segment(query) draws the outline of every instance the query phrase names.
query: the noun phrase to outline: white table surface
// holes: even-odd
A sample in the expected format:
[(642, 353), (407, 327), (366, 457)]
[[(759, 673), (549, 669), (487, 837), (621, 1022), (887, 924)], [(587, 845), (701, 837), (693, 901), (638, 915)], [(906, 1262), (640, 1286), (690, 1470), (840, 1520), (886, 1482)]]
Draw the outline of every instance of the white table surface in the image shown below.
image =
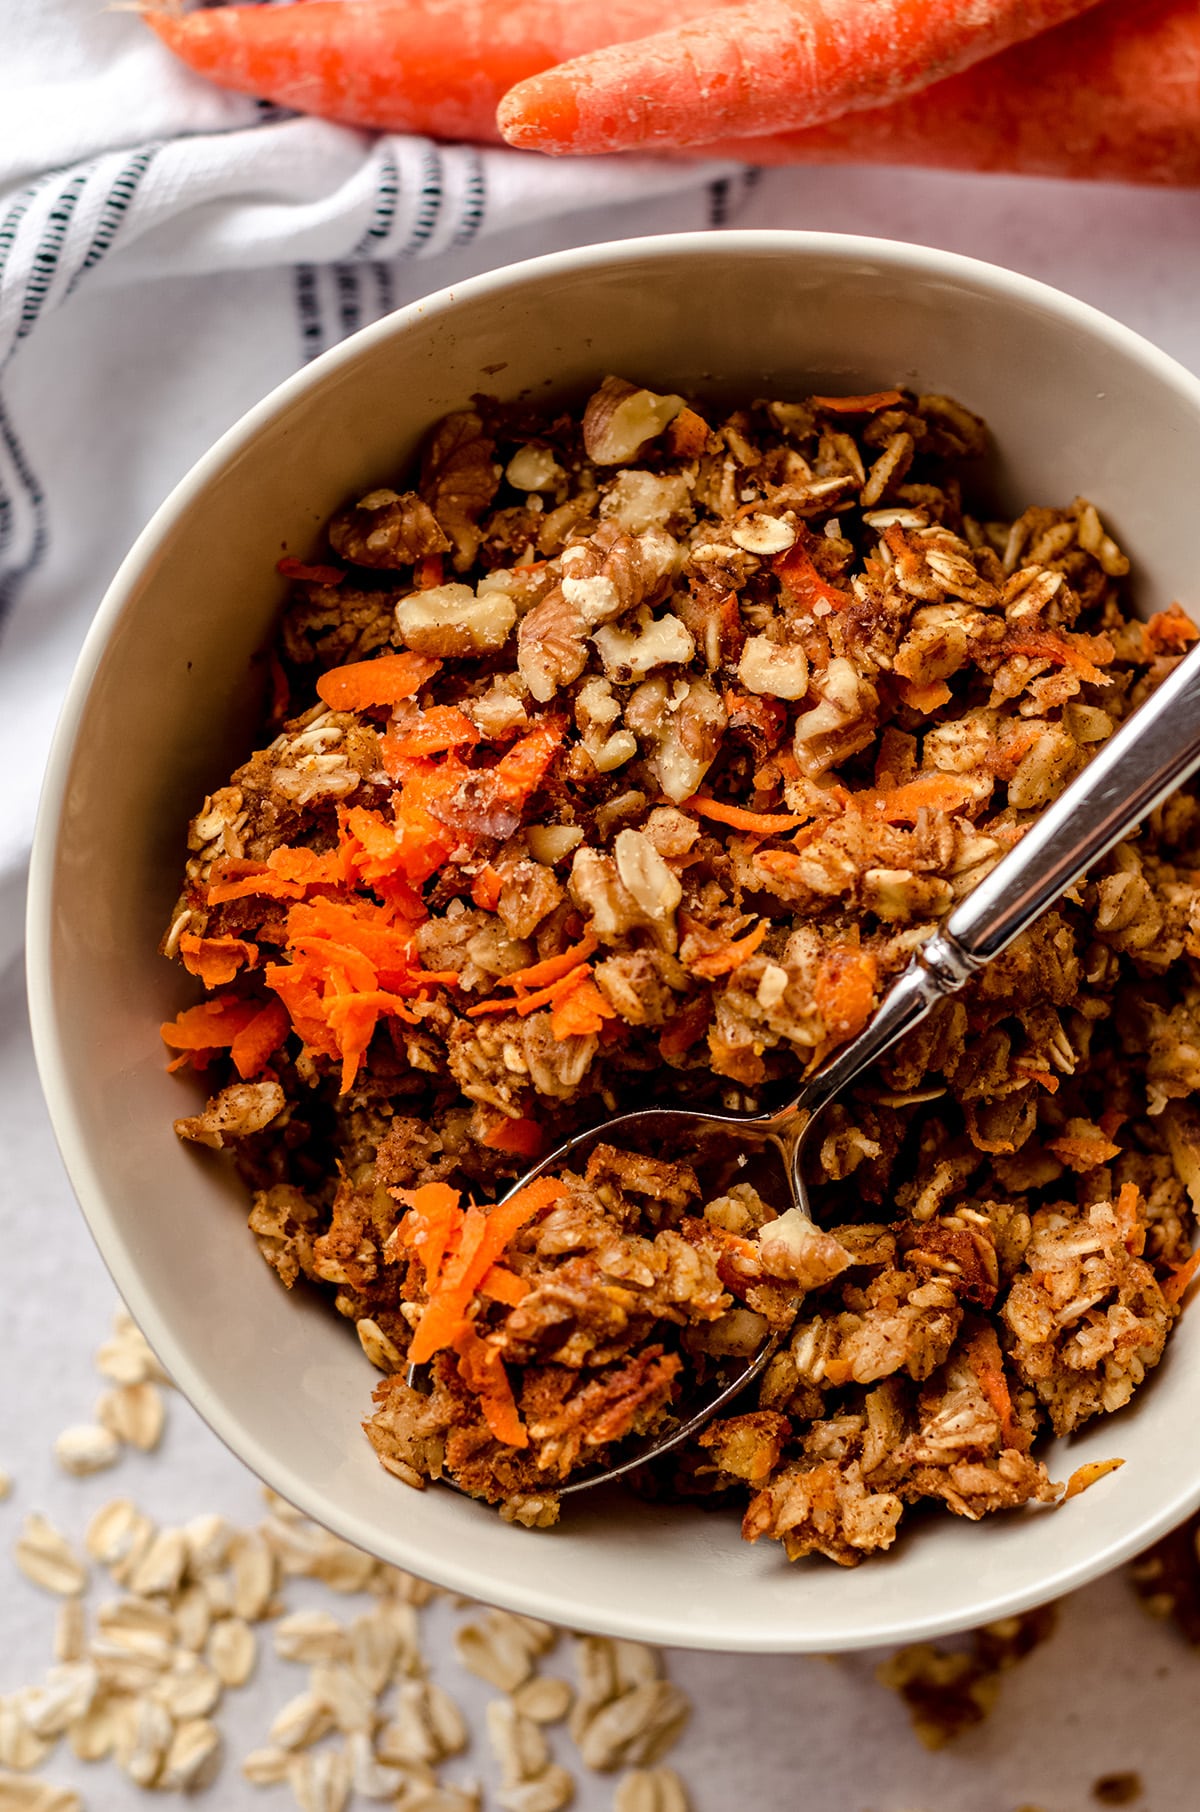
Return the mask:
[[(700, 1812), (1010, 1812), (1087, 1812), (1098, 1775), (1136, 1769), (1146, 1784), (1136, 1812), (1194, 1812), (1200, 1801), (1195, 1732), (1200, 1659), (1172, 1630), (1145, 1617), (1124, 1578), (1114, 1576), (1065, 1603), (1056, 1635), (1004, 1678), (998, 1707), (985, 1724), (936, 1755), (919, 1748), (899, 1700), (873, 1682), (874, 1656), (822, 1661), (679, 1654), (669, 1657), (670, 1673), (694, 1698), (694, 1721), (673, 1756)], [(129, 1494), (162, 1522), (213, 1509), (247, 1525), (263, 1514), (258, 1485), (172, 1392), (165, 1443), (155, 1456), (130, 1455), (112, 1471), (82, 1481), (62, 1474), (50, 1448), (62, 1427), (89, 1418), (100, 1386), (91, 1357), (108, 1332), (115, 1294), (76, 1209), (54, 1147), (31, 1058), (20, 974), (14, 970), (0, 981), (0, 1272), (4, 1320), (0, 1390), (0, 1467), (13, 1477), (13, 1493), (0, 1507), (0, 1693), (34, 1680), (49, 1663), (54, 1603), (22, 1579), (8, 1555), (24, 1514), (39, 1509), (77, 1540), (93, 1507), (113, 1495)], [(1038, 183), (849, 170), (772, 174), (760, 183), (734, 224), (820, 228), (932, 243), (1010, 265), (1094, 302), (1200, 370), (1200, 197)], [(219, 1717), (230, 1755), (219, 1781), (201, 1800), (226, 1812), (293, 1803), (286, 1789), (257, 1790), (240, 1780), (236, 1759), (260, 1742), (274, 1710), (304, 1683), (301, 1672), (267, 1656), (247, 1688), (228, 1695)], [(456, 1666), (449, 1646), (450, 1606), (428, 1612), (426, 1645), (441, 1678), (472, 1712), (478, 1734), (470, 1766), (489, 1776), (480, 1713), (488, 1693)], [(64, 1747), (42, 1772), (80, 1787), (92, 1812), (123, 1812), (143, 1797), (114, 1767), (77, 1765)], [(613, 1782), (580, 1771), (578, 1805), (585, 1812), (611, 1805)], [(531, 234), (505, 248), (513, 258), (550, 248)], [(194, 453), (225, 423), (189, 423)], [(407, 271), (400, 299), (420, 293), (422, 273)], [(480, 268), (466, 254), (439, 281)], [(160, 496), (179, 473), (165, 468), (155, 478)], [(318, 1602), (321, 1594), (305, 1588), (294, 1602)]]

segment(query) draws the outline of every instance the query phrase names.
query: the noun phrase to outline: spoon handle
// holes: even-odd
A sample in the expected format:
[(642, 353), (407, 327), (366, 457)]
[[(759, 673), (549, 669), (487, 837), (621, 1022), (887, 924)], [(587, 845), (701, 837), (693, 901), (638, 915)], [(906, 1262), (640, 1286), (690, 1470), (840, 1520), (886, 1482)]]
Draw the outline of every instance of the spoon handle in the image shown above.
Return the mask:
[(809, 1082), (798, 1103), (777, 1118), (792, 1128), (797, 1106), (805, 1113), (798, 1134), (819, 1108), (920, 1022), (942, 996), (955, 992), (1027, 928), (1094, 862), (1124, 837), (1157, 805), (1200, 766), (1200, 643), (1113, 736), (993, 870), (953, 912), (940, 930), (913, 956), (863, 1031), (831, 1056)]
[(1110, 739), (997, 866), (950, 915), (940, 936), (957, 947), (970, 970), (987, 963), (1030, 925), (1097, 860), (1123, 838), (1200, 765), (1200, 647), (1199, 643)]

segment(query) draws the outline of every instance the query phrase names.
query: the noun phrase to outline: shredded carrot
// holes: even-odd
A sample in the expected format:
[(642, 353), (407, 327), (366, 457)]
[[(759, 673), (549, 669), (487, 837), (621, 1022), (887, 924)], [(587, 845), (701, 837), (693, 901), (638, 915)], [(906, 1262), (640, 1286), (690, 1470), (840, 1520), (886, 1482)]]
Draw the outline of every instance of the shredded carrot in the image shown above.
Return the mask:
[(1140, 1220), (1138, 1213), (1141, 1197), (1138, 1187), (1132, 1183), (1124, 1183), (1121, 1188), (1114, 1206), (1114, 1211), (1126, 1249), (1139, 1256), (1145, 1245), (1145, 1229)]
[(465, 1320), (467, 1308), (481, 1280), (499, 1258), (522, 1225), (566, 1192), (564, 1184), (542, 1177), (486, 1212), (469, 1206), (463, 1219), (460, 1246), (446, 1267), (435, 1292), (431, 1293), (415, 1332), (409, 1355), (412, 1364), (421, 1364), (455, 1340)]
[(439, 671), (442, 664), (440, 660), (407, 650), (379, 656), (328, 670), (318, 679), (316, 689), (321, 700), (332, 709), (356, 711), (390, 705), (412, 696)]
[(493, 912), (497, 910), (505, 879), (491, 864), (487, 864), (479, 872), (472, 883), (471, 896), (474, 903), (482, 909)]
[(817, 605), (841, 611), (853, 603), (853, 593), (833, 586), (823, 579), (806, 547), (806, 535), (802, 534), (790, 549), (778, 556), (773, 563), (773, 571), (796, 601), (810, 609)]
[(704, 1037), (711, 1017), (710, 999), (707, 993), (702, 993), (688, 1003), (665, 1027), (658, 1041), (659, 1051), (664, 1060), (673, 1064), (682, 1062), (687, 1052)]
[(736, 970), (758, 949), (769, 929), (769, 921), (764, 919), (746, 935), (739, 940), (731, 940), (718, 949), (707, 952), (693, 960), (687, 965), (691, 972), (709, 978), (715, 978)]
[(995, 1330), (986, 1326), (979, 1332), (966, 1351), (967, 1360), (1000, 1423), (1001, 1437), (1006, 1448), (1016, 1447), (1023, 1451), (1028, 1447), (1028, 1439), (1023, 1429), (1015, 1421), (1011, 1396), (1004, 1369), (1003, 1357)]
[(1091, 1137), (1064, 1135), (1056, 1139), (1047, 1141), (1047, 1147), (1064, 1163), (1071, 1169), (1081, 1173), (1104, 1164), (1119, 1155), (1120, 1146), (1101, 1137)]
[(878, 979), (878, 961), (873, 953), (850, 947), (834, 947), (821, 959), (814, 985), (814, 1000), (824, 1022), (828, 1036), (840, 1040), (852, 1037), (865, 1025), (873, 1010)]
[(1163, 1295), (1170, 1304), (1181, 1304), (1190, 1284), (1200, 1270), (1200, 1247), (1182, 1264), (1173, 1268), (1166, 1281), (1161, 1286)]
[(521, 1422), (506, 1370), (498, 1350), (481, 1338), (471, 1324), (464, 1322), (452, 1342), (459, 1359), (459, 1374), (465, 1384), (479, 1397), (481, 1410), (495, 1439), (508, 1446), (522, 1448), (528, 1445), (528, 1433)]
[(810, 400), (815, 407), (837, 413), (856, 414), (872, 414), (904, 402), (902, 394), (894, 389), (875, 393), (837, 397), (827, 396), (813, 396)]
[(246, 897), (261, 897), (282, 900), (298, 899), (312, 886), (336, 884), (342, 879), (342, 864), (336, 851), (322, 854), (302, 847), (280, 846), (271, 852), (265, 866), (244, 860), (227, 859), (213, 865), (206, 899), (211, 906)]
[(338, 586), (345, 578), (345, 569), (321, 564), (306, 564), (289, 555), (277, 561), (277, 570), (282, 576), (297, 581), (313, 583), (325, 586)]
[(230, 1047), (238, 1034), (251, 1024), (262, 1008), (262, 1002), (233, 995), (218, 995), (180, 1013), (174, 1021), (165, 1023), (159, 1028), (164, 1041), (172, 1050), (195, 1051)]
[(290, 1018), (282, 1001), (276, 999), (266, 1003), (246, 1025), (235, 1034), (231, 1046), (231, 1057), (240, 1077), (247, 1080), (259, 1074), (271, 1056), (283, 1045), (291, 1028)]
[(540, 988), (561, 978), (589, 958), (599, 946), (595, 934), (588, 930), (582, 940), (559, 954), (502, 977), (498, 985), (513, 987), (519, 992), (532, 988)]
[(797, 878), (797, 872), (802, 866), (799, 855), (790, 850), (768, 850), (755, 853), (753, 859), (756, 865), (784, 881)]
[(415, 727), (399, 738), (389, 737), (390, 753), (402, 759), (410, 759), (440, 753), (464, 744), (475, 744), (481, 739), (478, 729), (464, 713), (452, 706), (434, 706), (424, 711)]
[(478, 1290), (480, 1295), (508, 1306), (515, 1306), (522, 1301), (532, 1287), (526, 1279), (497, 1263), (492, 1265), (481, 1281)]
[(1144, 624), (1144, 635), (1152, 654), (1179, 653), (1200, 637), (1200, 630), (1176, 602), (1167, 610), (1155, 614)]
[(1123, 1459), (1114, 1457), (1105, 1461), (1086, 1463), (1074, 1470), (1070, 1476), (1061, 1501), (1066, 1501), (1077, 1496), (1103, 1477), (1122, 1467), (1125, 1463)]
[(959, 810), (973, 797), (974, 789), (969, 780), (939, 771), (920, 775), (905, 784), (881, 791), (870, 790), (850, 794), (849, 799), (850, 807), (888, 822), (915, 822), (922, 811), (953, 813)]
[(950, 700), (952, 696), (951, 688), (943, 679), (924, 683), (906, 680), (900, 680), (897, 690), (901, 703), (924, 714), (929, 714)]
[(543, 1130), (536, 1122), (526, 1117), (516, 1119), (502, 1118), (490, 1131), (483, 1135), (481, 1143), (487, 1147), (511, 1155), (529, 1158), (537, 1157), (544, 1147), (545, 1137)]
[(806, 814), (760, 813), (697, 794), (685, 800), (682, 808), (746, 832), (764, 836), (779, 834), (796, 828), (806, 821)]
[(566, 717), (557, 716), (546, 718), (517, 742), (489, 772), (489, 779), (496, 796), (511, 800), (514, 804), (523, 805), (541, 783), (563, 741), (567, 726)]
[(1111, 640), (1104, 634), (1091, 635), (1053, 630), (1018, 632), (1006, 637), (999, 650), (1004, 657), (1022, 656), (1032, 659), (1042, 659), (1074, 669), (1089, 683), (1108, 684), (1107, 676), (1101, 671), (1102, 665), (1112, 662), (1116, 655)]
[(531, 993), (516, 995), (511, 998), (494, 997), (467, 1007), (467, 1017), (475, 1017), (504, 1012), (514, 1012), (521, 1017), (525, 1017), (544, 1006), (551, 1005), (576, 984), (576, 979), (591, 972), (580, 966), (550, 984)]
[(615, 1016), (614, 1010), (591, 978), (590, 970), (581, 968), (572, 972), (560, 986), (563, 991), (553, 1005), (551, 1016), (551, 1030), (556, 1040), (574, 1036), (586, 1036), (601, 1032), (605, 1021)]
[(436, 1289), (443, 1260), (453, 1235), (461, 1226), (463, 1218), (458, 1192), (445, 1183), (433, 1182), (412, 1191), (397, 1188), (393, 1193), (397, 1199), (408, 1204), (409, 1211), (399, 1226), (400, 1241), (415, 1250), (424, 1268), (426, 1292), (430, 1295)]
[(1048, 1069), (1036, 1066), (1023, 1060), (1018, 1059), (1013, 1065), (1014, 1073), (1038, 1084), (1049, 1093), (1057, 1093), (1060, 1083), (1054, 1072)]
[(198, 976), (208, 990), (226, 986), (232, 982), (243, 964), (252, 968), (258, 960), (258, 951), (255, 945), (237, 937), (223, 936), (210, 938), (184, 933), (179, 939), (179, 948), (184, 967), (189, 973)]
[(431, 553), (418, 560), (413, 568), (413, 579), (416, 589), (420, 591), (429, 590), (441, 585), (443, 578), (443, 557), (437, 553)]

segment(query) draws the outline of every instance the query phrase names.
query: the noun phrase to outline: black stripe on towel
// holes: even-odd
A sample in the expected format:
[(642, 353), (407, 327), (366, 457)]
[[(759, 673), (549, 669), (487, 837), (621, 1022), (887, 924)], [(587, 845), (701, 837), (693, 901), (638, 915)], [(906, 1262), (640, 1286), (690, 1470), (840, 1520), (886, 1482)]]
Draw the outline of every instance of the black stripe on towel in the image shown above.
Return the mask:
[(33, 535), (28, 554), (17, 564), (6, 569), (0, 567), (0, 628), (14, 605), (20, 588), (42, 562), (49, 544), (49, 536), (45, 496), (0, 398), (0, 442), (7, 450), (21, 486), (29, 502), (33, 527)]
[(356, 265), (340, 264), (333, 267), (338, 307), (338, 337), (343, 338), (355, 332), (362, 324), (362, 299), (359, 273)]
[(22, 220), (39, 193), (46, 185), (47, 179), (43, 178), (38, 182), (30, 185), (16, 195), (0, 228), (0, 292), (2, 292), (4, 271)]
[(395, 159), (388, 153), (380, 166), (375, 206), (371, 222), (351, 253), (354, 258), (367, 257), (389, 237), (393, 227), (400, 190), (400, 171)]
[(373, 275), (376, 293), (377, 318), (381, 318), (391, 313), (395, 306), (394, 281), (391, 265), (381, 262), (374, 262), (369, 267)]
[(484, 221), (487, 203), (487, 191), (485, 167), (479, 153), (472, 150), (470, 173), (465, 184), (462, 217), (452, 243), (456, 247), (466, 246), (475, 239)]
[(68, 285), (67, 296), (72, 293), (82, 278), (106, 256), (127, 216), (130, 206), (161, 147), (158, 143), (145, 146), (133, 156), (114, 181), (101, 207), (100, 214), (87, 250)]
[(76, 174), (65, 186), (47, 217), (46, 226), (32, 263), (15, 337), (18, 342), (26, 337), (35, 326), (58, 271), (61, 253), (76, 207), (95, 168), (90, 165)]
[(305, 263), (294, 268), (294, 291), (299, 327), (303, 362), (311, 361), (325, 349), (326, 339), (320, 302), (317, 267)]
[(722, 178), (711, 182), (708, 187), (708, 226), (713, 229), (722, 227), (727, 224), (730, 212), (730, 194), (731, 186), (728, 179)]
[(415, 256), (432, 238), (438, 223), (444, 198), (444, 174), (441, 156), (436, 147), (431, 146), (425, 155), (421, 190), (418, 197), (416, 219), (411, 235), (399, 253), (400, 257)]

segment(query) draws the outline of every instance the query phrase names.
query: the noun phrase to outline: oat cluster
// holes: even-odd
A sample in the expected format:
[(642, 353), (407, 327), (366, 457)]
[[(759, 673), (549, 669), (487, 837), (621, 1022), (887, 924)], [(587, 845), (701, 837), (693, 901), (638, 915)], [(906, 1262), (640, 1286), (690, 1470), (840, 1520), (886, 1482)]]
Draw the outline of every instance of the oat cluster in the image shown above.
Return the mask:
[[(580, 411), (540, 416), (483, 402), (435, 427), (410, 489), (376, 489), (336, 514), (316, 563), (282, 562), (294, 583), (273, 660), (269, 736), (192, 820), (185, 884), (164, 945), (209, 991), (163, 1031), (173, 1052), (212, 1083), (208, 1104), (177, 1122), (181, 1136), (232, 1150), (253, 1194), (251, 1232), (283, 1283), (325, 1286), (384, 1378), (368, 1431), (385, 1465), (410, 1484), (445, 1475), (531, 1525), (554, 1519), (556, 1483), (661, 1421), (688, 1375), (795, 1322), (758, 1395), (652, 1488), (746, 1504), (744, 1534), (849, 1564), (892, 1544), (906, 1507), (926, 1503), (969, 1517), (1060, 1496), (1033, 1444), (1124, 1406), (1160, 1357), (1187, 1281), (1200, 1148), (1200, 811), (1190, 790), (1173, 797), (958, 999), (947, 1003), (828, 1116), (811, 1156), (820, 1232), (781, 1227), (768, 1186), (712, 1176), (695, 1154), (603, 1152), (491, 1252), (471, 1200), (487, 1204), (543, 1150), (616, 1109), (655, 1101), (761, 1106), (858, 1030), (914, 949), (991, 868), (1197, 636), (1180, 608), (1137, 621), (1126, 592), (1128, 561), (1087, 499), (995, 519), (974, 498), (987, 431), (959, 402), (900, 390), (717, 409), (608, 377)], [(403, 1383), (410, 1350), (432, 1359), (431, 1397)]]

